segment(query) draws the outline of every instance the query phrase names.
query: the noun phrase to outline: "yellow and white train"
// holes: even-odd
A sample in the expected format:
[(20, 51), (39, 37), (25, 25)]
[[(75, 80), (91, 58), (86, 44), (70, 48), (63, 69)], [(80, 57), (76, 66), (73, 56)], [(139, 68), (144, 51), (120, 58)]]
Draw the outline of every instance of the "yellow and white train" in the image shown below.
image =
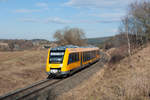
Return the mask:
[(99, 48), (95, 47), (86, 47), (70, 46), (59, 46), (61, 47), (51, 48), (49, 49), (48, 54), (46, 67), (46, 71), (49, 76), (65, 76), (70, 74), (70, 73), (82, 68), (86, 66), (99, 60), (100, 58), (99, 52)]

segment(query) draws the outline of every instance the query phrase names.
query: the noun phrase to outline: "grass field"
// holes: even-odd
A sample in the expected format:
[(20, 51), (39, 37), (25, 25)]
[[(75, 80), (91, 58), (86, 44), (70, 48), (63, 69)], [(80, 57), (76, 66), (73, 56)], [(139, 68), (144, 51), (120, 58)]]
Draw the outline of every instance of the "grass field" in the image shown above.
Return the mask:
[(47, 76), (45, 72), (45, 67), (47, 54), (47, 50), (39, 50), (35, 51), (23, 51), (5, 52), (0, 52), (0, 95), (1, 95), (5, 93), (9, 92), (13, 90), (21, 88), (38, 81), (41, 80), (45, 79)]

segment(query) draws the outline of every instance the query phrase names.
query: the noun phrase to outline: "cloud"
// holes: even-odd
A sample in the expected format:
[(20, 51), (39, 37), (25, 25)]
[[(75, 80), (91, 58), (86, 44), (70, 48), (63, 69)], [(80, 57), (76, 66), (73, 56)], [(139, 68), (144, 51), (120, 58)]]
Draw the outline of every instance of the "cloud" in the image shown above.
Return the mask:
[(112, 13), (108, 12), (110, 13), (106, 13), (96, 14), (92, 14), (90, 15), (102, 18), (119, 18), (125, 15), (123, 14), (125, 13), (115, 12)]
[(7, 0), (0, 0), (0, 2), (5, 2), (9, 0)]
[(101, 20), (97, 22), (106, 23), (120, 22), (122, 17), (126, 14), (125, 13), (115, 12), (113, 13), (107, 13), (95, 14), (91, 14), (91, 16), (94, 16), (99, 18)]
[(72, 23), (76, 23), (81, 24), (81, 23), (88, 24), (99, 24), (97, 23), (101, 24), (101, 23), (105, 24), (106, 22), (106, 24), (120, 22), (120, 20), (118, 19), (114, 20), (116, 19), (111, 19), (109, 20), (82, 20), (74, 22)]
[(57, 17), (53, 18), (46, 18), (42, 19), (30, 18), (23, 18), (19, 20), (23, 22), (35, 23), (39, 23), (50, 24), (48, 23), (57, 24), (97, 24), (100, 23), (98, 24), (104, 23), (102, 24), (108, 23), (106, 24), (111, 23), (116, 23), (120, 22), (121, 19), (117, 18), (119, 19), (115, 18), (117, 19), (113, 18), (114, 19), (102, 19), (88, 20), (76, 20), (72, 21), (63, 19)]
[(94, 21), (97, 23), (115, 23), (120, 22), (119, 18), (118, 20), (100, 20)]
[(13, 12), (18, 13), (31, 13), (36, 12), (40, 12), (42, 10), (34, 9), (16, 9), (18, 10), (14, 10)]
[(29, 22), (33, 23), (40, 22), (40, 20), (33, 18), (22, 18), (21, 21), (25, 22)]
[(45, 20), (46, 23), (50, 23), (63, 24), (67, 24), (71, 23), (71, 21), (62, 19), (57, 17), (53, 18), (49, 18)]
[(38, 2), (40, 3), (36, 3), (36, 6), (41, 7), (47, 7), (48, 5), (49, 4), (42, 2)]
[(64, 3), (64, 5), (69, 6), (77, 7), (81, 7), (96, 8), (101, 8), (108, 7), (108, 8), (112, 7), (116, 8), (114, 7), (123, 7), (136, 0), (69, 0), (69, 1)]
[(71, 21), (62, 19), (57, 17), (53, 18), (47, 18), (43, 19), (29, 18), (23, 18), (19, 20), (23, 22), (37, 23), (42, 23), (46, 24), (50, 23), (61, 24), (67, 24), (71, 23)]
[(113, 33), (117, 33), (118, 31), (118, 29), (113, 29), (112, 31)]
[(36, 3), (37, 8), (38, 7), (41, 7), (45, 9), (48, 9), (48, 4), (43, 2), (40, 2)]
[(29, 13), (40, 12), (48, 9), (48, 4), (43, 2), (40, 2), (35, 4), (37, 7), (45, 8), (43, 9), (17, 9), (12, 12), (19, 13)]
[[(81, 20), (81, 22), (88, 23), (117, 23), (121, 21), (121, 19), (126, 13), (125, 11), (128, 5), (133, 2), (137, 1), (141, 1), (139, 0), (68, 0), (68, 1), (64, 3), (64, 6), (81, 8), (88, 8), (88, 12), (85, 13), (83, 12), (85, 14), (81, 16), (87, 15), (86, 16), (90, 17), (92, 16), (96, 18), (93, 20)], [(87, 10), (83, 9), (82, 11), (86, 11)], [(90, 13), (92, 12), (93, 14)]]

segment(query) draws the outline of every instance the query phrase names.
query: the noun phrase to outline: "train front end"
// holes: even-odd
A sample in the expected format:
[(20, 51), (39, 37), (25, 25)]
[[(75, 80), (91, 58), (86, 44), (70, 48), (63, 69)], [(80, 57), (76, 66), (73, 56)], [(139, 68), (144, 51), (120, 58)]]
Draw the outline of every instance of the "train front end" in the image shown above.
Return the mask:
[(67, 55), (68, 53), (66, 48), (51, 48), (48, 53), (47, 62), (46, 67), (46, 71), (49, 76), (64, 76), (68, 74), (69, 74), (69, 70), (68, 72), (67, 67), (68, 56)]

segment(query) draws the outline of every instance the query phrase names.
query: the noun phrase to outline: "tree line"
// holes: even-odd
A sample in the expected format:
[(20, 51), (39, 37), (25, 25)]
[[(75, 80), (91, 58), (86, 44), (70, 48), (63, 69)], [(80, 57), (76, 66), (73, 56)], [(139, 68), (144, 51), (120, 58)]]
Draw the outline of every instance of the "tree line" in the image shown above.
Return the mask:
[(121, 24), (119, 28), (119, 35), (123, 36), (127, 37), (125, 38), (128, 46), (128, 51), (129, 55), (131, 52), (131, 48), (135, 47), (140, 46), (150, 41), (150, 1), (143, 1), (137, 2), (137, 1), (129, 5), (129, 8), (127, 13), (125, 17), (122, 19)]

